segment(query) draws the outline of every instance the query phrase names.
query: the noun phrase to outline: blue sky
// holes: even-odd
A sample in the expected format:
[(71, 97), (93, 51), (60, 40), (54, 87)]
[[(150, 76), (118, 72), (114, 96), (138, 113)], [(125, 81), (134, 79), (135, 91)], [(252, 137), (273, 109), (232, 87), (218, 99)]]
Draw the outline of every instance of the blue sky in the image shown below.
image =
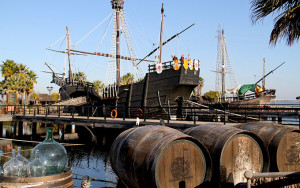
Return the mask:
[[(237, 84), (255, 83), (262, 75), (262, 66), (263, 58), (266, 58), (266, 73), (283, 62), (287, 63), (266, 78), (266, 87), (277, 89), (277, 99), (293, 99), (300, 94), (299, 84), (300, 80), (300, 47), (298, 42), (291, 47), (286, 45), (285, 40), (279, 41), (275, 47), (269, 45), (269, 35), (273, 27), (273, 17), (268, 17), (262, 23), (252, 24), (250, 17), (250, 1), (231, 0), (223, 1), (219, 0), (209, 1), (190, 0), (186, 1), (174, 0), (165, 1), (160, 0), (150, 1), (126, 0), (125, 5), (125, 14), (130, 27), (131, 37), (138, 57), (143, 57), (153, 49), (152, 43), (157, 44), (159, 37), (161, 4), (164, 3), (165, 11), (165, 30), (164, 35), (165, 39), (182, 30), (191, 24), (196, 23), (193, 27), (181, 35), (179, 39), (175, 39), (163, 49), (163, 60), (170, 60), (172, 51), (178, 56), (190, 53), (191, 57), (200, 60), (201, 76), (205, 80), (203, 92), (214, 90), (216, 74), (210, 71), (215, 69), (217, 54), (217, 32), (219, 24), (224, 28), (229, 56)], [(10, 59), (26, 65), (38, 74), (38, 82), (35, 86), (36, 91), (42, 93), (48, 92), (46, 86), (54, 86), (54, 91), (58, 91), (58, 87), (50, 83), (51, 75), (40, 71), (49, 71), (44, 62), (50, 63), (56, 72), (62, 72), (65, 59), (64, 55), (47, 52), (46, 48), (65, 34), (65, 27), (69, 26), (72, 43), (76, 43), (112, 12), (110, 0), (95, 0), (83, 1), (75, 0), (60, 1), (56, 0), (46, 1), (8, 1), (0, 0), (0, 62)], [(75, 70), (84, 71), (90, 81), (99, 80), (104, 81), (107, 67), (107, 59), (89, 56), (72, 58)], [(109, 22), (108, 20), (78, 45), (75, 49), (94, 52), (97, 47)], [(109, 30), (98, 51), (108, 53), (110, 48), (111, 30)], [(123, 74), (132, 70), (129, 61), (123, 61), (122, 66)], [(60, 41), (52, 48), (63, 50), (65, 44)], [(146, 65), (143, 66), (146, 73)]]

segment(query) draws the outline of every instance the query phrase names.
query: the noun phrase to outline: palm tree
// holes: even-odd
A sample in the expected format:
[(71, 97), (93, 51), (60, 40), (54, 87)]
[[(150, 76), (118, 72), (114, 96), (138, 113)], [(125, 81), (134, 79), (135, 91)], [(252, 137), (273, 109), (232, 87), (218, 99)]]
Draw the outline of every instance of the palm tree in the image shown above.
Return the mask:
[(103, 84), (102, 81), (98, 80), (95, 80), (94, 82), (94, 86), (93, 84), (95, 91), (99, 94), (101, 94), (103, 90), (104, 86), (104, 82)]
[(282, 1), (274, 0), (252, 0), (251, 3), (252, 14), (252, 18), (253, 24), (260, 20), (262, 20), (267, 16), (271, 14), (276, 14), (279, 16), (275, 17), (275, 24), (270, 36), (270, 43), (275, 45), (278, 39), (282, 38), (286, 38), (287, 45), (292, 45), (294, 42), (299, 40), (300, 34), (300, 0), (280, 0)]
[(87, 76), (84, 74), (86, 73), (80, 72), (76, 73), (73, 73), (73, 77), (74, 81), (87, 81)]
[(195, 96), (201, 96), (203, 85), (204, 87), (204, 79), (201, 77), (199, 77), (199, 79), (198, 86), (194, 88), (193, 92)]
[(123, 85), (130, 84), (134, 83), (134, 75), (130, 73), (126, 73), (128, 74), (122, 76), (120, 80), (122, 86)]
[(28, 95), (33, 91), (34, 85), (36, 83), (37, 75), (31, 70), (26, 66), (22, 64), (18, 64), (16, 63), (12, 60), (6, 60), (1, 66), (0, 64), (2, 76), (4, 77), (3, 85), (3, 89), (8, 93), (16, 93), (17, 97), (21, 92), (22, 94), (22, 105), (23, 103), (23, 99), (25, 96), (25, 101), (27, 102)]
[(12, 75), (11, 77), (7, 78), (7, 79), (3, 85), (4, 89), (5, 87), (6, 89), (7, 94), (12, 93), (16, 93), (15, 104), (18, 104), (19, 94), (20, 93), (24, 91), (26, 86), (25, 87), (26, 82), (24, 78), (19, 75)]
[(39, 93), (33, 92), (30, 94), (30, 99), (33, 99), (34, 100), (34, 104), (36, 104), (36, 101), (39, 97)]
[(25, 84), (26, 86), (24, 92), (25, 90), (24, 94), (25, 92), (25, 104), (28, 104), (28, 97), (31, 92), (33, 92), (34, 86), (34, 85), (37, 81), (35, 80), (38, 78), (36, 74), (31, 70), (29, 71), (27, 71), (26, 74), (26, 84)]
[(16, 73), (17, 68), (17, 64), (12, 60), (5, 60), (7, 61), (2, 61), (3, 64), (1, 66), (0, 64), (2, 76), (4, 77), (4, 81), (5, 80), (10, 77), (14, 74)]

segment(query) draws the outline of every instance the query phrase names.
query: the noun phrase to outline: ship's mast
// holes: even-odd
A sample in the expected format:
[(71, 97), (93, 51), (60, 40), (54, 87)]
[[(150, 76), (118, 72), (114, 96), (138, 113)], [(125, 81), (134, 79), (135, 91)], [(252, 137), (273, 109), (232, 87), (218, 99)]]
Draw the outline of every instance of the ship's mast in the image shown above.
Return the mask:
[(264, 92), (265, 89), (265, 58), (263, 58), (263, 75), (262, 86)]
[(221, 54), (222, 53), (221, 59), (222, 67), (222, 73), (221, 71), (222, 77), (222, 86), (221, 97), (224, 102), (225, 100), (225, 92), (226, 94), (225, 89), (225, 51), (224, 53), (225, 49), (225, 43), (224, 28), (222, 31), (221, 46), (222, 50)]
[(159, 59), (159, 64), (161, 64), (162, 49), (163, 39), (163, 22), (164, 18), (163, 20), (164, 16), (164, 10), (163, 5), (162, 3), (161, 14), (161, 22), (160, 37), (160, 44)]
[(69, 70), (69, 82), (72, 83), (73, 83), (72, 71), (71, 66), (71, 62), (70, 47), (70, 38), (69, 31), (68, 27), (66, 27), (66, 31), (67, 31), (66, 35), (68, 48), (67, 49), (68, 58)]
[(223, 103), (226, 99), (226, 74), (229, 74), (229, 78), (227, 79), (230, 83), (231, 87), (235, 88), (237, 84), (236, 83), (232, 69), (228, 53), (226, 45), (225, 38), (224, 29), (221, 30), (219, 27), (218, 34), (218, 44), (217, 59), (216, 70), (212, 72), (216, 72), (216, 84), (215, 89), (221, 93), (221, 98)]
[(116, 10), (116, 63), (117, 67), (116, 74), (116, 79), (117, 85), (119, 88), (120, 84), (120, 22), (119, 18), (120, 16), (120, 12), (123, 8), (124, 4), (124, 0), (111, 0), (112, 8), (112, 9)]

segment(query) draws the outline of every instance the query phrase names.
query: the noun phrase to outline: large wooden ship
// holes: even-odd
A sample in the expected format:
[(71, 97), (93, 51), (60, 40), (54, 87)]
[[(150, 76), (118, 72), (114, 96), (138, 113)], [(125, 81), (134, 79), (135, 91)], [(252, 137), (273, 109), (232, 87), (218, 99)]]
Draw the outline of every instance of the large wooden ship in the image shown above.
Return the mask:
[[(69, 74), (68, 78), (61, 77), (53, 71), (53, 78), (52, 82), (60, 86), (60, 90), (59, 91), (62, 101), (79, 98), (85, 96), (86, 98), (86, 103), (78, 102), (73, 104), (78, 106), (87, 105), (95, 105), (121, 109), (123, 112), (125, 108), (126, 115), (130, 116), (131, 111), (135, 111), (140, 108), (144, 110), (144, 107), (151, 107), (174, 106), (189, 98), (194, 88), (198, 85), (200, 68), (199, 70), (199, 60), (191, 60), (191, 58), (182, 56), (178, 59), (175, 55), (172, 56), (172, 60), (167, 62), (161, 62), (162, 52), (162, 46), (194, 25), (192, 25), (163, 42), (162, 38), (162, 34), (164, 11), (163, 6), (161, 12), (161, 20), (160, 45), (146, 56), (145, 58), (141, 59), (131, 57), (127, 57), (120, 55), (120, 46), (119, 21), (118, 21), (124, 5), (124, 0), (111, 0), (112, 6), (115, 12), (116, 46), (115, 54), (99, 53), (98, 52), (92, 53), (70, 49), (69, 46), (66, 51), (54, 51), (68, 54), (69, 64)], [(70, 60), (70, 56), (73, 55), (84, 54), (95, 55), (115, 58), (116, 68), (116, 82), (107, 86), (103, 89), (103, 93), (101, 97), (99, 95), (93, 88), (93, 83), (88, 83), (80, 81), (75, 81), (72, 77), (72, 70)], [(139, 61), (139, 63), (132, 63), (136, 65), (143, 61), (153, 62), (154, 63), (148, 66), (148, 73), (141, 79), (134, 83), (123, 85), (120, 84), (120, 59), (135, 61)], [(157, 50), (159, 50), (158, 60), (145, 60)], [(100, 114), (104, 113), (103, 108), (99, 108)], [(67, 28), (67, 43), (68, 42), (69, 33)]]

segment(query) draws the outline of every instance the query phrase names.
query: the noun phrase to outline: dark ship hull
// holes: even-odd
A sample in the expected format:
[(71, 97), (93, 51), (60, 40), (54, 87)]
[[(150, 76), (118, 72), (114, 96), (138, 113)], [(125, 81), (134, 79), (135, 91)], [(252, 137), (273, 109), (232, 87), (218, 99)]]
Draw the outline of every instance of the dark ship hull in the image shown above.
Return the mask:
[[(81, 84), (67, 84), (61, 87), (60, 90), (61, 99), (65, 100), (76, 97), (87, 96), (88, 105), (92, 105), (106, 106), (107, 110), (111, 110), (117, 108), (119, 116), (125, 113), (127, 117), (132, 117), (136, 116), (136, 111), (140, 108), (144, 110), (146, 106), (149, 110), (164, 107), (178, 107), (178, 102), (180, 103), (189, 98), (194, 88), (198, 85), (199, 79), (199, 74), (200, 70), (194, 70), (186, 69), (182, 66), (177, 70), (173, 70), (173, 66), (170, 62), (163, 64), (164, 68), (163, 72), (159, 74), (155, 71), (155, 66), (149, 66), (149, 71), (141, 81), (131, 84), (119, 86), (119, 92), (115, 84), (104, 88), (102, 99), (100, 98), (91, 85)], [(99, 108), (100, 112), (96, 113), (102, 115), (109, 112), (104, 112), (103, 108)]]

